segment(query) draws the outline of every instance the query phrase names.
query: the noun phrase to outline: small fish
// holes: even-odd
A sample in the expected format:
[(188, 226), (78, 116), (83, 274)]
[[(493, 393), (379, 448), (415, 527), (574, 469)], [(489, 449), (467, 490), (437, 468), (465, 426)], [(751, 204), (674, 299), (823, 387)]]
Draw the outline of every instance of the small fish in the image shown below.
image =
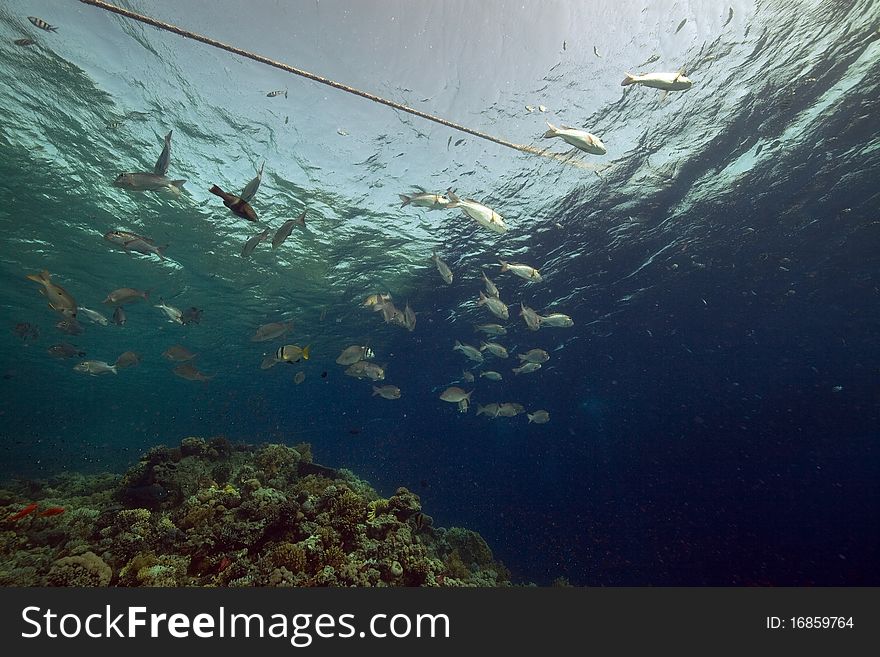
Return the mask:
[(446, 193), (451, 201), (448, 208), (460, 208), (465, 214), (469, 216), (482, 226), (497, 233), (502, 234), (506, 232), (508, 228), (504, 222), (503, 217), (492, 209), (472, 199), (461, 199), (451, 190)]
[(411, 308), (407, 302), (404, 309), (403, 318), (403, 327), (410, 331), (414, 331), (417, 321), (415, 312)]
[(541, 325), (541, 317), (532, 309), (521, 303), (521, 308), (520, 315), (524, 320), (529, 329), (535, 331), (539, 330)]
[(288, 98), (288, 90), (275, 90), (267, 93), (266, 96), (271, 98), (278, 97), (282, 95), (286, 98)]
[(529, 423), (542, 424), (549, 422), (550, 417), (548, 411), (544, 410), (538, 410), (534, 412), (527, 414), (527, 416)]
[(475, 379), (474, 374), (466, 370), (463, 370), (462, 375), (462, 377), (464, 381), (469, 383), (473, 383)]
[(598, 51), (597, 46), (594, 45), (593, 51), (595, 56), (598, 58), (601, 58), (601, 56)]
[(203, 314), (203, 310), (193, 306), (185, 310), (181, 314), (181, 323), (185, 325), (192, 323), (200, 324), (201, 316)]
[(109, 324), (109, 320), (104, 315), (99, 312), (80, 306), (78, 310), (78, 316), (84, 317), (90, 321), (99, 325), (106, 326)]
[(546, 106), (540, 105), (539, 104), (538, 109), (541, 113), (549, 111), (548, 110), (548, 108)]
[(41, 517), (50, 517), (62, 514), (67, 510), (63, 507), (54, 506), (56, 507), (49, 507), (38, 513), (37, 515)]
[(224, 191), (216, 185), (213, 185), (209, 191), (214, 194), (222, 198), (225, 206), (238, 216), (243, 218), (249, 221), (256, 222), (258, 218), (256, 213), (248, 202), (239, 197)]
[(452, 202), (449, 197), (439, 194), (433, 193), (429, 193), (423, 190), (417, 192), (410, 195), (398, 194), (401, 201), (401, 208), (410, 205), (427, 208), (428, 210), (443, 209), (448, 208)]
[(84, 329), (80, 323), (74, 318), (70, 318), (59, 321), (55, 326), (58, 330), (68, 335), (79, 335), (83, 333)]
[(304, 229), (306, 224), (305, 223), (306, 211), (305, 209), (297, 219), (292, 219), (285, 221), (275, 234), (272, 240), (272, 248), (274, 249), (281, 245), (288, 237), (291, 233), (293, 229), (297, 225)]
[(688, 18), (684, 18), (679, 24), (675, 31), (675, 35), (676, 34), (684, 27), (687, 22)]
[(600, 138), (584, 130), (568, 126), (557, 127), (547, 121), (548, 130), (543, 134), (543, 138), (547, 139), (556, 137), (560, 137), (567, 143), (587, 153), (597, 155), (605, 155), (608, 151)]
[(188, 361), (196, 357), (196, 355), (186, 348), (180, 345), (175, 345), (165, 350), (162, 355), (167, 359), (173, 362), (183, 362)]
[(732, 7), (730, 7), (728, 17), (726, 21), (723, 25), (723, 27), (725, 27), (730, 23), (734, 16), (734, 11)]
[(261, 359), (260, 370), (266, 370), (272, 368), (280, 362), (276, 357), (275, 354), (269, 354), (264, 356), (262, 360)]
[(251, 342), (262, 342), (272, 340), (281, 337), (291, 331), (293, 327), (293, 321), (288, 322), (274, 322), (262, 325), (258, 327), (255, 333), (251, 338)]
[(337, 128), (337, 134), (339, 134), (341, 136), (348, 136), (349, 134), (347, 131), (341, 128)]
[(135, 301), (139, 299), (148, 300), (149, 296), (149, 292), (136, 289), (123, 287), (112, 291), (108, 294), (103, 303), (117, 305), (123, 305)]
[(374, 381), (383, 380), (385, 376), (384, 368), (374, 363), (367, 361), (360, 361), (351, 365), (345, 370), (345, 374), (359, 379), (368, 378)]
[(639, 75), (633, 75), (627, 72), (625, 79), (621, 82), (621, 86), (626, 86), (634, 84), (639, 84), (643, 86), (659, 89), (666, 91), (679, 91), (691, 89), (692, 81), (688, 78), (684, 76), (684, 70), (673, 73), (661, 72)]
[(110, 365), (104, 361), (90, 360), (79, 362), (73, 369), (78, 372), (87, 373), (93, 376), (97, 376), (110, 373), (117, 374), (117, 369), (115, 365)]
[(166, 176), (170, 164), (172, 131), (169, 132), (164, 139), (164, 146), (156, 163), (155, 164), (153, 173), (158, 176)]
[(498, 324), (481, 324), (474, 327), (476, 331), (484, 333), (491, 336), (499, 336), (507, 334), (507, 330), (502, 326)]
[(464, 400), (469, 400), (473, 391), (467, 392), (460, 388), (455, 386), (451, 386), (442, 392), (439, 398), (444, 401), (452, 403), (458, 403)]
[(431, 258), (431, 260), (435, 265), (439, 273), (446, 284), (451, 284), (453, 280), (453, 273), (445, 262), (434, 252)]
[(469, 398), (465, 397), (467, 398), (461, 399), (458, 403), (458, 408), (460, 413), (467, 413), (469, 409), (470, 401), (469, 403)]
[(381, 310), (381, 305), (392, 300), (391, 294), (370, 294), (365, 300), (362, 305), (362, 307), (371, 308), (377, 311)]
[(162, 311), (167, 316), (169, 323), (174, 323), (183, 324), (182, 313), (178, 308), (168, 305), (160, 298), (160, 303), (154, 306)]
[(270, 230), (268, 228), (263, 231), (253, 236), (247, 240), (241, 252), (241, 257), (249, 257), (255, 249), (269, 234)]
[(182, 192), (182, 187), (187, 181), (183, 179), (177, 180), (172, 180), (163, 175), (158, 175), (154, 173), (142, 172), (131, 172), (129, 173), (122, 173), (114, 180), (113, 185), (131, 191), (144, 191), (167, 192), (178, 197)]
[(499, 298), (500, 296), (499, 291), (493, 281), (488, 278), (485, 272), (481, 271), (482, 277), (487, 294), (492, 297)]
[(13, 43), (16, 45), (25, 47), (35, 45), (37, 41), (27, 38), (23, 38), (19, 39), (16, 39)]
[(656, 54), (651, 55), (646, 61), (639, 65), (639, 68), (655, 62), (659, 60), (660, 59), (660, 55)]
[(346, 366), (351, 365), (359, 361), (375, 357), (374, 356), (373, 350), (366, 346), (352, 345), (343, 350), (336, 360), (337, 364)]
[(263, 162), (256, 176), (245, 187), (240, 196), (242, 200), (248, 203), (251, 201), (256, 194), (260, 185), (265, 163)]
[(524, 412), (525, 410), (523, 405), (518, 403), (503, 403), (499, 405), (497, 413), (499, 417), (514, 417), (519, 414)]
[(65, 289), (58, 285), (51, 282), (51, 276), (47, 270), (43, 270), (40, 274), (31, 274), (27, 275), (28, 279), (44, 286), (43, 292), (48, 299), (49, 307), (54, 310), (68, 317), (75, 317), (78, 309), (76, 301)]
[(502, 260), (500, 262), (501, 268), (500, 270), (502, 273), (508, 271), (528, 281), (533, 281), (538, 282), (542, 281), (542, 277), (538, 270), (528, 265), (512, 263)]
[(126, 314), (122, 306), (117, 306), (114, 311), (112, 318), (113, 323), (119, 326), (121, 326), (125, 324), (127, 320)]
[(104, 239), (121, 248), (127, 253), (133, 251), (147, 255), (154, 254), (158, 255), (161, 260), (165, 261), (164, 252), (168, 245), (158, 247), (154, 245), (153, 240), (149, 238), (127, 231), (119, 230), (110, 231), (104, 235)]
[(530, 105), (526, 105), (525, 108), (527, 112), (531, 113), (535, 111), (535, 107)]
[(470, 345), (464, 344), (457, 340), (456, 339), (453, 349), (460, 351), (469, 359), (479, 363), (483, 362), (484, 359), (480, 350)]
[(391, 385), (384, 385), (380, 387), (373, 386), (372, 396), (378, 395), (387, 400), (395, 400), (401, 398), (401, 391), (397, 386)]
[(504, 304), (498, 297), (488, 297), (480, 290), (480, 296), (477, 304), (481, 306), (485, 305), (495, 316), (505, 320), (509, 319), (509, 310), (506, 304)]
[(305, 372), (303, 371), (298, 371), (295, 375), (293, 380), (296, 385), (300, 385), (305, 380), (306, 376)]
[(38, 502), (29, 504), (19, 511), (12, 515), (7, 518), (7, 521), (16, 521), (21, 519), (34, 512), (38, 507)]
[(551, 313), (550, 315), (544, 316), (539, 316), (540, 325), (550, 327), (570, 327), (574, 325), (573, 320), (567, 315), (560, 313)]
[(86, 352), (71, 344), (62, 342), (51, 346), (47, 349), (47, 352), (54, 357), (59, 358), (63, 358), (82, 357), (86, 355)]
[(276, 359), (280, 362), (285, 362), (292, 364), (301, 360), (308, 360), (310, 356), (310, 346), (308, 345), (302, 348), (296, 345), (284, 345), (278, 349), (275, 355)]
[(550, 358), (549, 353), (542, 349), (532, 349), (524, 354), (517, 354), (521, 362), (540, 363), (546, 363)]
[(214, 377), (206, 375), (197, 369), (196, 367), (189, 363), (185, 363), (176, 367), (172, 370), (174, 374), (187, 380), (206, 382)]
[(36, 27), (45, 31), (57, 32), (58, 28), (49, 24), (45, 21), (38, 17), (28, 16), (28, 20)]
[(563, 44), (563, 51), (567, 50), (566, 49), (566, 42), (564, 39)]
[(485, 342), (481, 342), (480, 351), (488, 350), (490, 353), (499, 358), (503, 358), (505, 359), (509, 357), (508, 352), (505, 347), (497, 343), (493, 342), (487, 342), (483, 341)]
[(37, 339), (39, 336), (39, 328), (31, 323), (26, 322), (16, 323), (13, 332), (24, 341), (33, 340)]
[(124, 369), (130, 367), (138, 366), (142, 359), (141, 355), (132, 351), (125, 351), (117, 358), (114, 364), (118, 369)]
[(542, 367), (540, 363), (527, 362), (517, 368), (513, 368), (512, 370), (516, 375), (523, 374), (531, 373), (536, 371)]
[(498, 416), (500, 406), (497, 402), (485, 405), (477, 405), (477, 416), (484, 415), (488, 416), (491, 420)]
[(485, 371), (480, 374), (480, 378), (486, 378), (492, 381), (502, 381), (502, 375), (495, 371)]

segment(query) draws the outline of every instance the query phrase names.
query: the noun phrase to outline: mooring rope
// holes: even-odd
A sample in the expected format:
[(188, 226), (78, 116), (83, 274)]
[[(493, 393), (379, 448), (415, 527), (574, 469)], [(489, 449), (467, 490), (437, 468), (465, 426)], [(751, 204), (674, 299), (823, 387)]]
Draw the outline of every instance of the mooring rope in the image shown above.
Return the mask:
[(550, 158), (576, 166), (595, 170), (597, 166), (571, 158), (567, 155), (512, 142), (453, 122), (448, 120), (358, 89), (246, 50), (219, 41), (162, 21), (98, 0), (80, 0), (80, 2), (102, 9), (205, 44), (273, 67), (366, 99), (447, 127), (521, 152)]

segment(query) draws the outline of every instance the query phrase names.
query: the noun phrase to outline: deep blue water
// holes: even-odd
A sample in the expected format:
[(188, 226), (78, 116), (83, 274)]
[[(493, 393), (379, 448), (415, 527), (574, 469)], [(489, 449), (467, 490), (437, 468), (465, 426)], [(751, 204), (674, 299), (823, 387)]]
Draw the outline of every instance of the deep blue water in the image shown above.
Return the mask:
[[(436, 523), (479, 530), (517, 580), (548, 584), (558, 576), (587, 585), (877, 585), (880, 581), (880, 252), (878, 104), (880, 50), (876, 2), (738, 3), (727, 26), (727, 8), (685, 10), (672, 3), (598, 3), (593, 11), (553, 5), (439, 3), (415, 10), (402, 3), (366, 3), (358, 10), (322, 0), (313, 7), (256, 3), (252, 20), (236, 29), (170, 3), (131, 2), (126, 5), (521, 143), (561, 145), (540, 140), (546, 118), (601, 134), (610, 154), (576, 158), (604, 168), (598, 172), (504, 149), (457, 133), (82, 6), (12, 1), (0, 9), (0, 136), (4, 155), (0, 167), (4, 333), (0, 337), (0, 474), (43, 477), (62, 470), (122, 470), (147, 448), (191, 435), (225, 435), (250, 442), (312, 442), (318, 462), (349, 468), (387, 494), (402, 484), (417, 492)], [(85, 377), (45, 352), (62, 337), (53, 326), (58, 319), (25, 276), (43, 269), (91, 309), (115, 286), (151, 289), (154, 301), (131, 305), (125, 327), (90, 325), (71, 341), (103, 361), (134, 348), (145, 362), (116, 376)], [(472, 324), (496, 320), (475, 304), (483, 267), (512, 309), (504, 344), (512, 353), (542, 346), (552, 357), (538, 373), (514, 377), (511, 361), (486, 360), (505, 380), (460, 384), (465, 358), (451, 349), (455, 340), (477, 344)], [(396, 195), (414, 185), (480, 198), (503, 214), (512, 228), (500, 237), (453, 211), (401, 210)], [(120, 171), (151, 168), (167, 130), (175, 130), (170, 177), (188, 178), (186, 196), (130, 195), (109, 185)], [(333, 361), (344, 346), (369, 343), (404, 396), (395, 402), (370, 396), (370, 382), (347, 378)], [(249, 343), (257, 325), (284, 318), (296, 323), (286, 342), (314, 345), (310, 362), (260, 371), (262, 353), (285, 342)], [(653, 89), (619, 87), (621, 77), (657, 52), (656, 71), (686, 67), (694, 86), (661, 102)], [(262, 219), (257, 226), (231, 216), (207, 189), (213, 183), (240, 190), (264, 159), (267, 171), (254, 204)], [(238, 255), (246, 238), (306, 208), (309, 231), (295, 234), (276, 254), (265, 243), (247, 260)], [(167, 262), (113, 251), (100, 236), (114, 227), (133, 230), (170, 244)], [(419, 324), (411, 334), (359, 306), (367, 294), (383, 291), (416, 309)], [(510, 400), (551, 411), (548, 425), (475, 416), (476, 404)], [(198, 351), (197, 365), (216, 377), (204, 385), (174, 377), (160, 353), (177, 342)], [(573, 316), (575, 327), (529, 332), (517, 314), (518, 303)], [(161, 296), (175, 305), (205, 309), (200, 325), (170, 325), (153, 306)], [(499, 257), (537, 265), (545, 281), (531, 284), (497, 270)], [(468, 414), (437, 399), (442, 389), (456, 382), (475, 393)], [(446, 287), (428, 259), (436, 248), (456, 277)], [(41, 337), (26, 344), (11, 330), (18, 321), (38, 325)], [(25, 18), (32, 14), (62, 27), (54, 35), (35, 31)], [(27, 34), (39, 41), (27, 50), (10, 42)], [(290, 98), (265, 98), (266, 91), (286, 88)], [(454, 34), (434, 26), (461, 24)]]

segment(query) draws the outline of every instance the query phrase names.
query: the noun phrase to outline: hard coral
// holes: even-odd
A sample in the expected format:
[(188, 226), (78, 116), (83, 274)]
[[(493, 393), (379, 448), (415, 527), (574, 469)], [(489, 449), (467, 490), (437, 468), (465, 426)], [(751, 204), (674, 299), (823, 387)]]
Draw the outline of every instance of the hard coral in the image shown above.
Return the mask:
[(64, 557), (54, 562), (46, 578), (47, 586), (96, 587), (103, 587), (108, 585), (112, 578), (112, 569), (102, 559), (92, 552), (88, 551), (81, 555)]

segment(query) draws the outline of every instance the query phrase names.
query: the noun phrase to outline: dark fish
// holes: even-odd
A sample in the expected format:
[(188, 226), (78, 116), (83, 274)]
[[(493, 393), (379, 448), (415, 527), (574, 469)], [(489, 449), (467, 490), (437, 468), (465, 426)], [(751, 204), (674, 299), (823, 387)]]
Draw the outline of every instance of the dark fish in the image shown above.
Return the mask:
[(268, 228), (263, 231), (253, 236), (247, 240), (242, 250), (241, 255), (243, 257), (249, 257), (258, 245), (261, 242), (269, 235), (269, 230)]
[(274, 90), (276, 91), (271, 91), (266, 94), (267, 97), (277, 97), (283, 95), (286, 99), (288, 96), (288, 91), (286, 90)]
[(77, 335), (82, 334), (84, 330), (80, 323), (74, 318), (68, 318), (60, 321), (55, 325), (57, 329), (66, 334), (71, 335)]
[(686, 18), (681, 21), (676, 30), (675, 33), (678, 33), (684, 26), (687, 22), (687, 20)]
[(305, 229), (305, 224), (306, 210), (304, 210), (297, 220), (292, 219), (285, 221), (283, 225), (277, 231), (272, 240), (272, 247), (273, 249), (281, 245), (291, 233), (294, 227), (298, 225)]
[(30, 339), (31, 340), (37, 339), (39, 336), (39, 331), (38, 327), (27, 322), (22, 322), (16, 324), (13, 330), (16, 335), (26, 342)]
[(176, 367), (172, 370), (174, 374), (182, 378), (192, 381), (198, 381), (205, 382), (213, 378), (213, 375), (207, 375), (198, 370), (196, 367), (189, 363), (184, 363)]
[(181, 315), (181, 323), (185, 325), (191, 323), (200, 323), (201, 317), (203, 310), (195, 307), (191, 307), (188, 309), (183, 311)]
[(33, 39), (23, 38), (21, 39), (14, 40), (14, 44), (20, 46), (30, 46), (36, 43)]
[(54, 357), (61, 358), (84, 357), (86, 353), (75, 346), (68, 343), (60, 343), (51, 346), (47, 349), (48, 353)]
[(57, 32), (58, 28), (50, 25), (46, 22), (38, 17), (28, 16), (28, 20), (35, 26), (40, 29), (47, 31)]
[(122, 306), (117, 306), (112, 316), (112, 321), (117, 325), (121, 326), (125, 324), (127, 320), (126, 315)]
[(734, 11), (732, 7), (730, 7), (729, 10), (729, 14), (727, 19), (723, 26), (724, 27), (726, 27), (731, 21), (734, 15)]
[(163, 149), (154, 167), (154, 174), (161, 176), (166, 176), (169, 167), (171, 150), (171, 139), (173, 131), (169, 131), (169, 133), (165, 136)]
[(257, 222), (257, 216), (254, 210), (246, 201), (239, 197), (232, 194), (228, 194), (216, 185), (213, 185), (209, 191), (214, 194), (222, 198), (225, 206), (238, 216), (253, 222)]

